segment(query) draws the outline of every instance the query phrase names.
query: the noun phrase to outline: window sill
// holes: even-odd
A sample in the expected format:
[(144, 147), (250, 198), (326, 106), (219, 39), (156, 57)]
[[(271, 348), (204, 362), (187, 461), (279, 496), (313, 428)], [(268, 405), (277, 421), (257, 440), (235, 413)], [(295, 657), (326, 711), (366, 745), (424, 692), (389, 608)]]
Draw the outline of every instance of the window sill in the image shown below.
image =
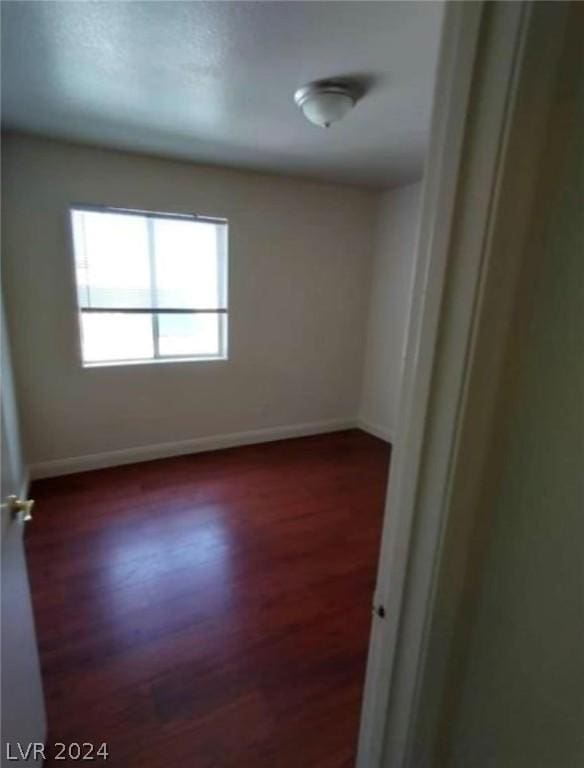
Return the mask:
[(82, 369), (106, 368), (115, 367), (130, 367), (144, 365), (161, 365), (181, 363), (218, 362), (224, 362), (229, 360), (226, 354), (221, 356), (176, 357), (136, 360), (105, 361), (99, 362), (82, 362)]

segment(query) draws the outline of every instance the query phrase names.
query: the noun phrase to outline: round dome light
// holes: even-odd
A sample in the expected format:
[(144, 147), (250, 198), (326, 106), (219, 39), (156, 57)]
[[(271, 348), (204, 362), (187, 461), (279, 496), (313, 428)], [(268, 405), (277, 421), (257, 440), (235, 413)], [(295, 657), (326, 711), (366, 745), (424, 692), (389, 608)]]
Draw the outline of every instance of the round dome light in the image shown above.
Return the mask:
[(312, 123), (323, 128), (327, 128), (333, 123), (341, 119), (355, 106), (357, 99), (355, 92), (348, 84), (336, 81), (318, 81), (302, 87), (295, 92), (294, 99), (307, 119)]

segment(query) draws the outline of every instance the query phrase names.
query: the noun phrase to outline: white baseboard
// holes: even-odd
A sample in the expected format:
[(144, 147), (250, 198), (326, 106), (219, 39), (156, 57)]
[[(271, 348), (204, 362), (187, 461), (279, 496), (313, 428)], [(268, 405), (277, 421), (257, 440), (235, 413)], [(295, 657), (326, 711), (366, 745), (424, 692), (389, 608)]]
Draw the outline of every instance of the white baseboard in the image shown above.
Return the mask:
[(395, 437), (393, 430), (381, 426), (373, 423), (361, 418), (357, 419), (357, 427), (360, 429), (393, 445)]
[(347, 418), (259, 429), (235, 433), (209, 436), (178, 441), (111, 451), (30, 464), (30, 478), (35, 479), (51, 477), (174, 456), (201, 452), (290, 438), (321, 434), (355, 428), (357, 425), (354, 419)]

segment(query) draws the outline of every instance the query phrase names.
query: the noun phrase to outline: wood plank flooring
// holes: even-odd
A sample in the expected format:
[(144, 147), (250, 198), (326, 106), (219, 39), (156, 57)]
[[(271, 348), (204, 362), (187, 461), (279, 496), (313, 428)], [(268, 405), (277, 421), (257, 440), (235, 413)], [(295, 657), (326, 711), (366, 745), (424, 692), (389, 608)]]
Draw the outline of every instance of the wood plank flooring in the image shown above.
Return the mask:
[[(34, 482), (35, 518), (27, 532), (27, 548), (49, 721), (49, 741), (109, 743), (108, 766), (128, 768), (349, 768), (353, 767), (390, 446), (355, 429), (340, 433), (192, 455)], [(74, 762), (49, 760), (48, 765), (66, 765)]]

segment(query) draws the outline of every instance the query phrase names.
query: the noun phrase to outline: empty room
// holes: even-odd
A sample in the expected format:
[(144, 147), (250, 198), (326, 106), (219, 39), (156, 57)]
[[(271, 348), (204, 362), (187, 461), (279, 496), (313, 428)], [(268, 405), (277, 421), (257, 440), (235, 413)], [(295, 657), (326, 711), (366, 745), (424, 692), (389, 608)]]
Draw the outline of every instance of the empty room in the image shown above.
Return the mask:
[(423, 2), (164, 2), (2, 2), (2, 106), (3, 482), (19, 524), (5, 531), (5, 572), (21, 586), (9, 595), (23, 619), (3, 629), (5, 759), (27, 760), (15, 745), (44, 743), (47, 765), (86, 758), (116, 766), (350, 768), (355, 760), (388, 474), (397, 431), (422, 182), (428, 142), (443, 5)]
[(584, 235), (584, 3), (547, 1), (211, 2), (1, 0), (1, 350), (0, 405), (1, 767), (107, 764), (120, 768), (578, 768), (584, 765), (584, 571), (582, 564), (584, 465), (583, 271)]

